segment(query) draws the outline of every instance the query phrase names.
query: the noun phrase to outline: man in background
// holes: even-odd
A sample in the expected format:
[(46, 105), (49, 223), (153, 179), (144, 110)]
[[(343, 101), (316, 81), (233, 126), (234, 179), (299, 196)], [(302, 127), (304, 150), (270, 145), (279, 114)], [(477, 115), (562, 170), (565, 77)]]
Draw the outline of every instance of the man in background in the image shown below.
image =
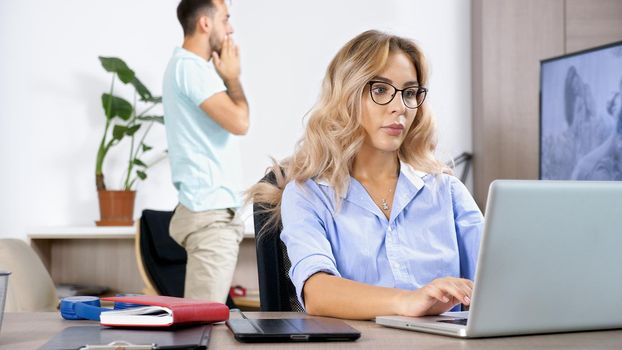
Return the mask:
[(173, 216), (170, 227), (170, 236), (186, 249), (188, 256), (185, 281), (185, 297), (225, 302), (232, 280), (244, 227), (236, 212), (241, 203), (241, 167), (236, 135), (245, 135), (249, 126), (249, 109), (240, 80), (240, 62), (238, 46), (232, 40), (233, 29), (229, 21), (228, 7), (223, 0), (182, 0), (177, 7), (177, 16), (184, 32), (183, 46), (175, 49), (164, 76), (163, 91), (164, 114), (173, 184), (178, 190), (179, 203)]

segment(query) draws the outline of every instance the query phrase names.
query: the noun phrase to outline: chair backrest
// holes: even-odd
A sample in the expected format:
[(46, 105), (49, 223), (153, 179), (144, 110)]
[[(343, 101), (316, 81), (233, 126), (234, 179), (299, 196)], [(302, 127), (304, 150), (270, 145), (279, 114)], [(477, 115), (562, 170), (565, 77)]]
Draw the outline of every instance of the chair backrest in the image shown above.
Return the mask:
[(17, 239), (0, 239), (0, 269), (11, 272), (8, 281), (8, 286), (5, 307), (5, 312), (23, 312), (46, 311), (55, 311), (59, 301), (54, 284), (47, 270), (33, 249), (24, 241)]
[[(170, 237), (169, 228), (174, 211), (161, 211), (145, 209), (142, 214), (135, 242), (136, 248), (137, 265), (146, 287), (143, 294), (155, 294), (168, 296), (183, 297), (185, 281), (187, 257), (186, 250)], [(230, 308), (235, 308), (235, 302), (227, 295), (226, 305)]]
[(466, 183), (467, 178), (469, 173), (473, 157), (472, 153), (464, 152), (463, 153), (449, 161), (447, 165), (455, 169), (460, 165), (464, 163), (464, 166), (461, 174), (459, 178), (461, 182)]
[(170, 296), (183, 297), (187, 257), (185, 249), (172, 239), (169, 234), (169, 226), (174, 211), (159, 211), (146, 209), (142, 213), (136, 239), (136, 249), (139, 269), (147, 287), (146, 294), (155, 294)]
[[(265, 203), (254, 203), (253, 208), (257, 255), (258, 277), (260, 293), (260, 305), (261, 311), (304, 311), (297, 298), (295, 288), (288, 276), (288, 272), (291, 266), (284, 243), (280, 239), (280, 235), (282, 228), (281, 224), (277, 227), (267, 227), (265, 225), (269, 218), (265, 210), (271, 207)], [(270, 171), (261, 181), (275, 184), (275, 174)]]

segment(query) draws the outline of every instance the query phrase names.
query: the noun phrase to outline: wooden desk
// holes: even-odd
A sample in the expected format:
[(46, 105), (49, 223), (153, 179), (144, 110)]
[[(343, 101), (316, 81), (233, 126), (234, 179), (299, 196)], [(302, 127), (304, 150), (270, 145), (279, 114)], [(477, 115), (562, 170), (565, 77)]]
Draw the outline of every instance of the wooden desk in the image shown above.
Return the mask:
[[(619, 350), (622, 343), (622, 330), (595, 332), (584, 332), (574, 333), (465, 340), (436, 335), (386, 328), (369, 321), (346, 321), (352, 326), (362, 332), (361, 338), (354, 342), (292, 344), (294, 343), (243, 344), (236, 341), (225, 325), (216, 325), (212, 331), (209, 349), (290, 349), (294, 348), (313, 349), (460, 349), (612, 349)], [(58, 313), (44, 312), (46, 313), (6, 313), (0, 334), (0, 349), (35, 349), (40, 347), (65, 327), (97, 323), (90, 321), (63, 321)], [(246, 312), (248, 318), (272, 318), (285, 317), (290, 318), (307, 317), (303, 313), (270, 313)], [(233, 313), (231, 317), (239, 317), (237, 313)]]
[[(137, 267), (134, 249), (134, 242), (136, 227), (132, 226), (122, 227), (106, 227), (84, 226), (82, 227), (57, 227), (43, 228), (31, 230), (28, 236), (31, 245), (38, 254), (46, 267), (55, 283), (65, 283), (99, 285), (110, 287), (114, 292), (139, 293), (143, 290), (144, 286)], [(246, 233), (241, 244), (238, 262), (232, 284), (241, 285), (250, 290), (258, 290), (258, 283), (254, 234)]]

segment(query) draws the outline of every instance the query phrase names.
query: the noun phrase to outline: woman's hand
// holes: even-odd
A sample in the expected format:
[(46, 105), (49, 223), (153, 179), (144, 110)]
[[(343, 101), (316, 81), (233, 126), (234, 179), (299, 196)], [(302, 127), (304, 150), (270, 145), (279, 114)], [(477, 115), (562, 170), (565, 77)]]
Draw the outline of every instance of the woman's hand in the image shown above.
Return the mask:
[(436, 315), (448, 311), (457, 304), (461, 303), (466, 305), (470, 305), (473, 286), (473, 282), (467, 279), (451, 277), (445, 277), (436, 279), (424, 286), (414, 291), (405, 291), (399, 295), (395, 300), (397, 313), (403, 316), (413, 316)]

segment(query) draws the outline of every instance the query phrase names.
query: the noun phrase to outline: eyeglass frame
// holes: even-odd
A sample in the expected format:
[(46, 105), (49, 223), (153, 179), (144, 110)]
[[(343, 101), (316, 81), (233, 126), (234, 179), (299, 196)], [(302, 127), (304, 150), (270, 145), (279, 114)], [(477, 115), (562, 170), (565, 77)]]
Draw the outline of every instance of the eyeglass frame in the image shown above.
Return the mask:
[[(376, 80), (372, 80), (367, 83), (370, 87), (370, 96), (373, 102), (379, 105), (386, 105), (392, 102), (399, 91), (404, 105), (407, 109), (416, 109), (422, 105), (426, 98), (428, 92), (428, 88), (421, 86), (415, 85), (407, 87), (403, 89), (399, 89), (389, 83), (385, 81)], [(388, 102), (384, 103), (377, 103), (373, 96), (372, 87), (374, 83), (382, 83), (391, 86), (395, 91), (391, 98)], [(417, 88), (417, 92), (423, 91), (424, 96), (421, 102), (416, 105), (418, 106), (413, 107), (409, 107), (406, 103), (404, 99), (403, 91), (415, 88)]]

